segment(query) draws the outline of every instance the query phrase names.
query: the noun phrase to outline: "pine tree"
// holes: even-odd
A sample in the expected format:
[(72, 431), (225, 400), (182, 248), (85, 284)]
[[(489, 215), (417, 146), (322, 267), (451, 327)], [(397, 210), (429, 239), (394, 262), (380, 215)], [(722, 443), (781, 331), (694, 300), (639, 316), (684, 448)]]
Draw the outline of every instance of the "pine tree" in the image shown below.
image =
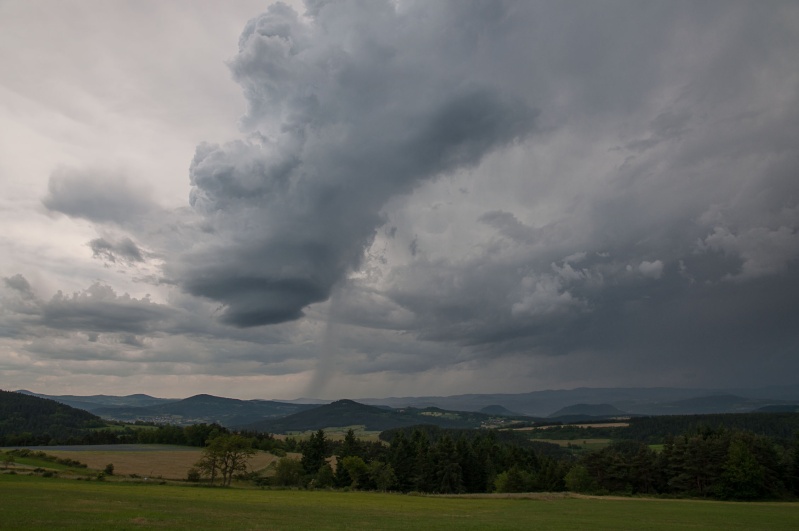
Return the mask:
[(301, 461), (305, 474), (309, 476), (315, 475), (321, 467), (325, 464), (328, 450), (328, 444), (323, 430), (319, 429), (316, 433), (311, 435), (303, 450), (303, 455)]

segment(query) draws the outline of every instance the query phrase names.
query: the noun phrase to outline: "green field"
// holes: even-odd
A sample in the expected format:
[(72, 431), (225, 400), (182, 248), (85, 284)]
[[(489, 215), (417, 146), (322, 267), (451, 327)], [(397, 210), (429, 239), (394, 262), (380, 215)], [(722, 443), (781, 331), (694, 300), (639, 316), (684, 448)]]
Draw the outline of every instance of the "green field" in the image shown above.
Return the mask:
[(560, 495), (538, 495), (527, 498), (491, 497), (430, 497), (377, 493), (210, 488), (142, 483), (83, 481), (22, 475), (0, 474), (0, 527), (10, 529), (215, 529), (269, 530), (326, 529), (370, 530), (505, 529), (615, 529), (661, 529), (790, 530), (799, 529), (799, 503), (733, 503), (697, 501), (569, 497)]

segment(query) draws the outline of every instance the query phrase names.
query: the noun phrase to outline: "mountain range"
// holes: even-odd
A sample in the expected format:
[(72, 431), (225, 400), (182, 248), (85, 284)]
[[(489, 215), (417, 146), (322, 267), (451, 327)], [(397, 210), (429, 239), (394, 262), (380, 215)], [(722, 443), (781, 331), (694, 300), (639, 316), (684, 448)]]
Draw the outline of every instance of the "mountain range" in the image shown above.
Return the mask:
[(202, 394), (182, 399), (163, 399), (141, 394), (122, 396), (95, 395), (91, 396), (52, 396), (23, 391), (17, 392), (49, 399), (91, 412), (104, 418), (132, 422), (137, 420), (180, 425), (215, 422), (228, 427), (241, 427), (274, 433), (356, 425), (375, 431), (417, 424), (434, 424), (442, 427), (465, 428), (501, 424), (512, 420), (573, 422), (586, 420), (645, 415), (674, 415), (716, 413), (739, 413), (757, 411), (795, 411), (799, 406), (799, 385), (790, 386), (726, 390), (667, 388), (581, 388), (569, 390), (553, 390), (514, 394), (475, 394), (448, 396), (373, 398), (328, 402), (315, 399), (284, 401), (262, 400), (242, 400)]

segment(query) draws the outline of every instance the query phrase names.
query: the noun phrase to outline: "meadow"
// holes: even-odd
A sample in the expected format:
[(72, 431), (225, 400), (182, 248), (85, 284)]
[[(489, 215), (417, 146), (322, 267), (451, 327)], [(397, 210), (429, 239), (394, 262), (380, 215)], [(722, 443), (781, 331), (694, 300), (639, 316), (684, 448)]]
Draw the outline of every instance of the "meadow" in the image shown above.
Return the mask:
[(362, 492), (245, 489), (241, 488), (215, 488), (145, 482), (80, 480), (0, 473), (0, 527), (11, 529), (192, 529), (292, 530), (301, 529), (395, 530), (496, 529), (590, 529), (594, 530), (659, 529), (793, 530), (799, 528), (799, 503), (747, 503), (619, 498), (596, 498), (568, 495), (531, 495), (460, 497), (424, 496)]

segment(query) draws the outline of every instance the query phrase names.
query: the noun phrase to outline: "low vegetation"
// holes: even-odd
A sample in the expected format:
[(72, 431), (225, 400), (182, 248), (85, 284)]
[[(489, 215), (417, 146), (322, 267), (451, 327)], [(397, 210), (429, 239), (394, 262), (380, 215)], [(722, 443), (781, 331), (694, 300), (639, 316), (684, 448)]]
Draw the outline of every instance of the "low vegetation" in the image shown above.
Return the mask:
[(636, 529), (669, 530), (677, 528), (743, 530), (792, 530), (799, 527), (799, 503), (749, 503), (699, 502), (683, 500), (603, 499), (565, 495), (526, 495), (514, 497), (434, 497), (358, 492), (194, 488), (149, 482), (79, 481), (20, 475), (0, 474), (0, 489), (3, 493), (2, 526), (11, 529), (119, 529), (156, 528), (178, 530), (259, 529), (380, 530), (563, 529)]

